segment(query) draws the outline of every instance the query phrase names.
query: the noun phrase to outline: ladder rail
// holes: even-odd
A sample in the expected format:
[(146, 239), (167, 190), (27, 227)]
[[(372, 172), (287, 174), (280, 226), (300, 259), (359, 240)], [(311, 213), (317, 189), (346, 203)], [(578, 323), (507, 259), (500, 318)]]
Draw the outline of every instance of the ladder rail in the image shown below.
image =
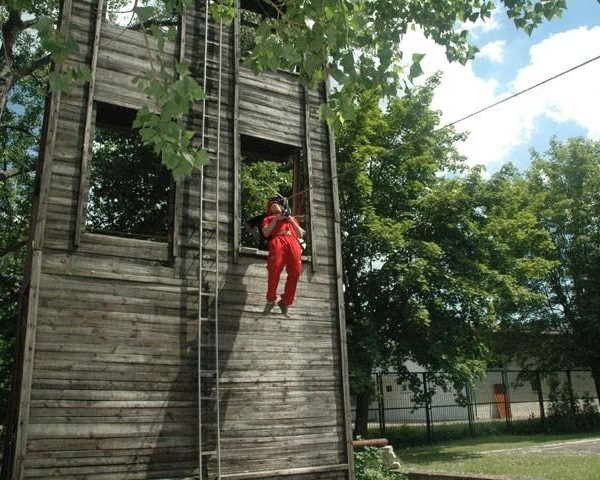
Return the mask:
[(221, 436), (220, 413), (220, 397), (219, 330), (219, 302), (220, 280), (219, 272), (220, 268), (220, 240), (219, 235), (220, 195), (220, 185), (221, 129), (222, 66), (223, 44), (223, 20), (221, 17), (219, 25), (219, 55), (218, 70), (217, 116), (216, 163), (216, 174), (215, 178), (216, 202), (215, 210), (216, 216), (216, 229), (215, 238), (216, 242), (215, 251), (215, 268), (216, 272), (215, 281), (215, 367), (216, 394), (217, 448), (217, 465), (218, 479), (221, 479)]
[[(203, 461), (203, 445), (202, 430), (203, 426), (202, 415), (203, 406), (202, 401), (202, 320), (203, 316), (202, 312), (203, 298), (202, 300), (203, 258), (203, 249), (204, 227), (203, 216), (204, 204), (203, 200), (204, 196), (204, 166), (200, 166), (199, 191), (199, 220), (198, 233), (199, 237), (198, 256), (198, 324), (197, 347), (197, 365), (198, 387), (198, 457), (199, 479), (202, 480), (204, 468)], [(204, 90), (205, 94), (202, 100), (201, 146), (204, 151), (205, 147), (206, 103), (208, 42), (208, 20), (209, 0), (205, 0), (204, 43), (204, 52), (203, 81), (202, 86)]]
[[(202, 398), (202, 378), (214, 378), (214, 396), (215, 406), (217, 479), (222, 478), (221, 465), (221, 434), (220, 411), (219, 318), (220, 264), (220, 249), (219, 226), (220, 209), (221, 133), (223, 70), (223, 35), (224, 23), (221, 18), (219, 25), (218, 38), (217, 112), (217, 123), (215, 157), (215, 183), (214, 258), (213, 281), (214, 293), (212, 294), (214, 318), (214, 373), (210, 376), (203, 375), (202, 348), (202, 322), (210, 319), (210, 304), (205, 315), (203, 311), (203, 296), (207, 296), (208, 292), (203, 292), (203, 282), (205, 271), (203, 263), (205, 254), (204, 250), (205, 224), (204, 218), (206, 193), (206, 179), (204, 166), (200, 167), (199, 204), (199, 229), (198, 272), (199, 291), (198, 320), (198, 436), (199, 446), (198, 450), (199, 478), (203, 479), (204, 461), (202, 425), (202, 413), (203, 409)], [(202, 104), (201, 148), (206, 149), (207, 94), (208, 72), (208, 51), (210, 22), (209, 21), (209, 5), (211, 0), (205, 0), (203, 84), (204, 94)], [(211, 274), (211, 270), (207, 269), (206, 273)]]

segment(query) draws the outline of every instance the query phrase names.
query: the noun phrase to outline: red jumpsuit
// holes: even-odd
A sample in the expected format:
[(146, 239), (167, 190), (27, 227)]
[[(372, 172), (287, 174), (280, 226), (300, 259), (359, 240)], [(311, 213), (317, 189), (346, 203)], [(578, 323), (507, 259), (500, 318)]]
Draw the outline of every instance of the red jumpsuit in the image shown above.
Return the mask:
[[(281, 303), (286, 306), (291, 305), (295, 299), (297, 286), (302, 270), (301, 247), (295, 233), (292, 225), (286, 221), (281, 221), (275, 227), (269, 236), (268, 249), (269, 252), (267, 264), (268, 276), (268, 285), (266, 297), (267, 302), (274, 303), (277, 297), (277, 289), (282, 271), (285, 265), (287, 276), (284, 292), (281, 296)], [(274, 219), (277, 215), (269, 215), (263, 219), (262, 226), (264, 228), (268, 226)]]

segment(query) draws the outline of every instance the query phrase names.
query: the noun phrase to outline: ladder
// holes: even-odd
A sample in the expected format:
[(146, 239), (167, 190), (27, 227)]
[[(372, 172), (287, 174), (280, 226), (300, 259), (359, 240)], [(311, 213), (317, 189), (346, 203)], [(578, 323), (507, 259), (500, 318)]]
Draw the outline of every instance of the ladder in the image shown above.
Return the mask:
[[(221, 479), (220, 397), (219, 346), (219, 296), (220, 280), (219, 195), (221, 115), (222, 77), (222, 50), (223, 22), (217, 25), (210, 21), (209, 5), (212, 0), (204, 0), (204, 63), (201, 83), (205, 93), (202, 109), (201, 148), (207, 150), (211, 156), (211, 163), (205, 167), (201, 167), (199, 178), (199, 218), (198, 275), (198, 331), (197, 344), (198, 366), (198, 460), (200, 480)], [(209, 78), (214, 79), (209, 70), (209, 43), (216, 40), (218, 44), (217, 55), (218, 73), (216, 85), (209, 85)], [(216, 112), (212, 108), (211, 115), (217, 124), (216, 137), (209, 146), (207, 135), (208, 102), (216, 105)]]

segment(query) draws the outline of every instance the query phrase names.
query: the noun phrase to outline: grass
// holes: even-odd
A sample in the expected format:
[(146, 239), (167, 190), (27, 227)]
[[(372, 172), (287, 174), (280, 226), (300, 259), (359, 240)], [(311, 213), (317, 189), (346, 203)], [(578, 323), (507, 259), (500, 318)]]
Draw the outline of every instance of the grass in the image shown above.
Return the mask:
[(493, 475), (503, 476), (516, 479), (565, 480), (597, 480), (600, 476), (600, 455), (577, 455), (577, 451), (570, 455), (552, 453), (520, 452), (512, 449), (532, 447), (584, 439), (596, 438), (600, 439), (600, 435), (580, 434), (581, 435), (541, 435), (525, 436), (505, 435), (494, 437), (464, 439), (449, 443), (426, 447), (412, 447), (395, 449), (405, 471), (420, 471)]

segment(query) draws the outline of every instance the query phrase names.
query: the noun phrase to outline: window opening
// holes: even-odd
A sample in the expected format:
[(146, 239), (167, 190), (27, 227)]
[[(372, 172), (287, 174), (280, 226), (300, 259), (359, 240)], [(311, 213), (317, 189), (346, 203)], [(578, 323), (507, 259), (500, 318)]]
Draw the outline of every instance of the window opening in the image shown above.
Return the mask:
[(247, 60), (250, 54), (256, 45), (256, 37), (255, 32), (262, 18), (260, 14), (256, 12), (248, 10), (240, 9), (240, 29), (239, 27), (240, 35), (239, 34), (240, 42), (240, 60), (243, 62)]
[[(239, 58), (242, 63), (252, 68), (253, 59), (251, 55), (260, 56), (267, 54), (259, 48), (257, 50), (256, 33), (262, 23), (261, 29), (264, 28), (271, 30), (271, 39), (277, 43), (280, 43), (280, 39), (276, 35), (276, 24), (277, 20), (286, 9), (283, 5), (268, 4), (264, 2), (247, 0), (240, 3), (239, 16), (240, 20), (239, 25)], [(297, 72), (297, 66), (292, 62), (287, 62), (283, 59), (278, 68), (281, 71), (292, 73)]]
[[(243, 225), (241, 236), (241, 246), (251, 248), (263, 250), (267, 249), (266, 242), (261, 243), (261, 237), (259, 229), (261, 218), (266, 212), (266, 204), (271, 198), (288, 199), (292, 215), (297, 217), (303, 229), (308, 230), (309, 219), (306, 202), (307, 195), (305, 191), (306, 181), (305, 165), (300, 148), (271, 141), (242, 135), (241, 140), (241, 164), (240, 168), (241, 180), (241, 209)], [(308, 254), (309, 246), (307, 245), (304, 254)]]
[(163, 242), (167, 242), (171, 221), (172, 179), (170, 174), (150, 147), (143, 145), (138, 132), (131, 127), (137, 111), (126, 108), (102, 103), (96, 103), (96, 120), (90, 169), (90, 184), (86, 215), (86, 228), (88, 232)]
[[(138, 31), (149, 31), (154, 27), (159, 27), (167, 38), (174, 39), (178, 30), (179, 24), (179, 15), (167, 6), (165, 2), (158, 0), (113, 0), (108, 2), (104, 18), (107, 23), (128, 29)], [(149, 8), (149, 17), (141, 24), (133, 8)]]
[(256, 13), (263, 17), (276, 18), (280, 15), (280, 12), (285, 12), (285, 3), (276, 0), (269, 2), (265, 2), (262, 0), (240, 0), (240, 9)]

